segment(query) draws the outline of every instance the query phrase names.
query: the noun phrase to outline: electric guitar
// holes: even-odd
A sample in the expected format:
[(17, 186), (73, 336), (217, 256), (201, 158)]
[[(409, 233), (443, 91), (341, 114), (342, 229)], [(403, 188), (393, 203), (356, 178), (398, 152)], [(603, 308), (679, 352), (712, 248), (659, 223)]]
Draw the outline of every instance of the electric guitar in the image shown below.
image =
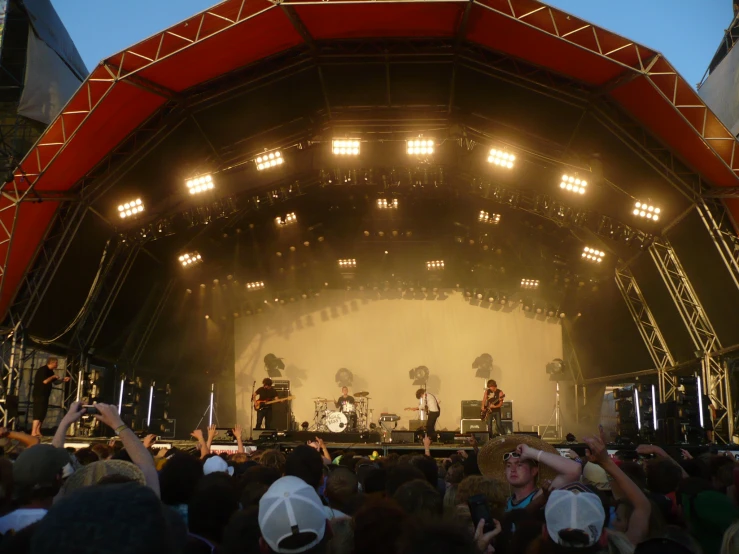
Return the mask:
[(269, 405), (273, 404), (287, 401), (291, 400), (295, 398), (295, 396), (286, 396), (288, 397), (273, 399), (275, 400), (254, 400), (254, 409), (258, 411)]
[(480, 419), (485, 420), (491, 411), (502, 407), (504, 400), (505, 396), (503, 395), (499, 397), (497, 404), (492, 402), (493, 401), (488, 402), (487, 406), (481, 410), (481, 414)]

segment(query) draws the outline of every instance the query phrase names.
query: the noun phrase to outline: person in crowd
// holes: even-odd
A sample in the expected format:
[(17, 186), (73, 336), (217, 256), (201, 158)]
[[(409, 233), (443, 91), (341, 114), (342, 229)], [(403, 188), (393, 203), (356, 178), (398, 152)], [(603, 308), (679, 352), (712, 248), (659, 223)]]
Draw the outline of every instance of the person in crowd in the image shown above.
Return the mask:
[[(292, 476), (300, 478), (318, 492), (323, 487), (325, 479), (324, 470), (324, 461), (318, 451), (311, 447), (306, 445), (298, 445), (286, 459), (285, 470), (285, 476)], [(347, 517), (343, 512), (334, 509), (329, 506), (324, 506), (326, 517), (330, 519), (336, 518)]]
[(60, 378), (55, 372), (58, 366), (58, 359), (55, 357), (49, 357), (46, 364), (38, 369), (34, 376), (34, 383), (32, 395), (33, 403), (32, 437), (41, 437), (41, 427), (47, 413), (49, 401), (54, 382), (60, 380), (65, 383), (70, 381), (70, 376), (65, 376)]
[(261, 554), (260, 544), (261, 532), (259, 526), (257, 505), (251, 505), (240, 510), (233, 514), (228, 523), (223, 533), (223, 537), (221, 546), (219, 550), (219, 554)]
[(13, 465), (13, 477), (15, 494), (19, 508), (0, 518), (0, 534), (5, 535), (16, 532), (42, 519), (51, 507), (54, 499), (61, 489), (63, 470), (70, 462), (70, 455), (66, 450), (49, 445), (41, 444), (23, 451)]
[(406, 526), (408, 516), (395, 501), (388, 499), (376, 498), (364, 504), (353, 517), (354, 531), (354, 554), (375, 554), (381, 552), (385, 554), (398, 554), (396, 542)]
[(259, 464), (263, 466), (273, 468), (282, 476), (285, 472), (286, 457), (283, 453), (276, 449), (270, 449), (263, 452), (259, 458)]
[(407, 482), (400, 486), (393, 496), (393, 498), (407, 514), (422, 517), (440, 517), (443, 512), (443, 499), (436, 488), (430, 484), (425, 480), (418, 479)]
[(188, 506), (199, 480), (203, 477), (203, 464), (195, 457), (182, 453), (177, 453), (169, 458), (159, 474), (159, 479), (162, 502), (181, 515), (185, 524), (188, 524)]
[(290, 553), (325, 554), (332, 535), (331, 527), (322, 503), (314, 487), (299, 477), (289, 475), (279, 479), (272, 485), (259, 502), (258, 521), (261, 534), (260, 542), (263, 546), (262, 553)]
[(224, 530), (230, 518), (238, 509), (238, 491), (231, 476), (226, 473), (218, 471), (203, 477), (198, 481), (188, 506), (188, 537), (187, 550), (188, 554), (195, 554), (201, 552), (212, 552), (217, 549), (222, 540)]
[(721, 546), (720, 554), (739, 554), (739, 522), (735, 522), (725, 531)]
[(357, 474), (347, 468), (341, 467), (336, 467), (330, 471), (326, 483), (325, 496), (328, 502), (330, 508), (345, 514), (352, 514), (359, 507), (358, 484)]
[(487, 443), (483, 446), (478, 457), (478, 464), (483, 475), (506, 482), (510, 488), (511, 494), (507, 502), (506, 511), (524, 509), (536, 498), (543, 494), (543, 489), (538, 483), (541, 465), (547, 472), (546, 479), (551, 481), (550, 489), (557, 489), (568, 483), (579, 480), (582, 472), (582, 465), (561, 455), (552, 447), (543, 441), (527, 436), (510, 435)]

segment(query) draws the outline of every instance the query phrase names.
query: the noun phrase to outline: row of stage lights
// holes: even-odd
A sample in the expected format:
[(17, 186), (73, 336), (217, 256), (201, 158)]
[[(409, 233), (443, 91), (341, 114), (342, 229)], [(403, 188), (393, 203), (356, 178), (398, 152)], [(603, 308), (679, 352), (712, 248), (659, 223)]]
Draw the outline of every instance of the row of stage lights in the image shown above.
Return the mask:
[[(435, 150), (435, 139), (418, 138), (405, 141), (408, 155), (417, 156), (432, 155)], [(358, 139), (333, 139), (332, 150), (336, 156), (359, 156), (362, 142)], [(278, 149), (260, 155), (253, 160), (257, 170), (262, 171), (283, 165), (286, 159)], [(215, 186), (213, 175), (207, 174), (185, 180), (186, 185), (191, 195), (213, 190)], [(487, 158), (488, 163), (507, 169), (513, 169), (517, 158), (514, 154), (492, 147)], [(589, 183), (576, 175), (564, 174), (559, 183), (560, 189), (584, 196)], [(632, 215), (655, 222), (659, 220), (661, 209), (651, 204), (636, 200)], [(144, 206), (141, 198), (119, 205), (118, 210), (121, 218), (131, 217), (144, 211)], [(398, 209), (398, 199), (377, 199), (377, 206), (381, 209)], [(485, 218), (481, 211), (480, 222), (495, 224), (500, 220), (500, 214), (491, 214)], [(278, 219), (278, 225), (284, 225), (295, 221)]]
[[(521, 306), (523, 311), (535, 313), (539, 315), (546, 315), (547, 317), (564, 319), (567, 314), (554, 304), (547, 304), (535, 303), (531, 298), (525, 298), (518, 301)], [(509, 298), (507, 294), (491, 291), (466, 289), (465, 293), (465, 297), (480, 301), (485, 301), (490, 304), (499, 304), (505, 306), (513, 307), (516, 303), (514, 300)]]

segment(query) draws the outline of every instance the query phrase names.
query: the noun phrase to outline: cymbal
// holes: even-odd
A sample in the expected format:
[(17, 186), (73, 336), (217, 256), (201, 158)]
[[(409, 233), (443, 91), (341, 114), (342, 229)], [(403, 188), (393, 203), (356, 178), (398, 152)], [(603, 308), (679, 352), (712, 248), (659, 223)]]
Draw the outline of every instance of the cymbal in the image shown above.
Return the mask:
[(360, 392), (354, 393), (354, 396), (357, 397), (365, 397), (369, 395), (370, 393), (366, 391), (364, 391)]
[(328, 399), (324, 398), (316, 397), (311, 400), (318, 401), (328, 401)]

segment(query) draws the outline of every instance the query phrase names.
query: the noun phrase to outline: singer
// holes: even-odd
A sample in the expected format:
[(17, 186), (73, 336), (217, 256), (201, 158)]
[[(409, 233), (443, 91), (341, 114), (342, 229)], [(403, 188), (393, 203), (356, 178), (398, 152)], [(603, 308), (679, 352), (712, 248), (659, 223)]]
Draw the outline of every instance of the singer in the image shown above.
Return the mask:
[[(34, 377), (33, 396), (33, 413), (32, 436), (41, 437), (41, 427), (46, 415), (48, 409), (49, 399), (53, 386), (54, 382), (61, 378), (53, 372), (58, 368), (58, 359), (55, 357), (49, 357), (46, 364), (38, 369)], [(70, 377), (67, 376), (60, 379), (65, 383), (70, 381)]]

